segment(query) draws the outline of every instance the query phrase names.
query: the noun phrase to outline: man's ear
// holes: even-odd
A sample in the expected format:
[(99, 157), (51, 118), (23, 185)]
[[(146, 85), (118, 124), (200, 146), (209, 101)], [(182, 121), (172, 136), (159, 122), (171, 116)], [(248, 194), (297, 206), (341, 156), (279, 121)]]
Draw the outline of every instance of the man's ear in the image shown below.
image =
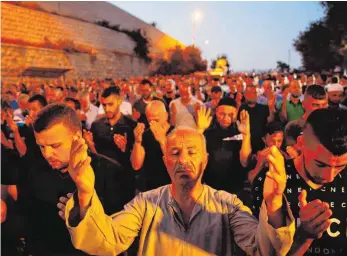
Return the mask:
[(84, 137), (82, 135), (82, 131), (79, 130), (74, 133), (74, 137), (80, 138)]

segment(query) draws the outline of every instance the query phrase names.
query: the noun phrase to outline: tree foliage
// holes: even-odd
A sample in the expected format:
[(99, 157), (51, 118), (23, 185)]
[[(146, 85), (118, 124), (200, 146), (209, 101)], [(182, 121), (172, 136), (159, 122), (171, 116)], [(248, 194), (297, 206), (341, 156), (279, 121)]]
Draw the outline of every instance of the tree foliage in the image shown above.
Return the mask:
[(311, 23), (307, 29), (299, 34), (298, 38), (294, 42), (294, 46), (299, 53), (301, 54), (303, 67), (307, 70), (314, 71), (328, 70), (333, 68), (337, 65), (341, 66), (343, 62), (343, 48), (347, 41), (347, 2), (321, 2), (321, 4), (325, 10), (325, 15), (321, 20)]
[(220, 62), (220, 60), (225, 60), (225, 63), (227, 64), (225, 64), (229, 72), (230, 66), (227, 55), (225, 54), (220, 55), (222, 56), (216, 56), (218, 57), (214, 60), (212, 62), (210, 66), (211, 69), (215, 69), (218, 68), (218, 62)]
[(174, 48), (169, 49), (167, 54), (167, 58), (157, 58), (152, 68), (152, 74), (155, 75), (159, 74), (162, 75), (185, 74), (189, 74), (193, 73), (197, 71), (205, 71), (207, 66), (207, 61), (202, 59), (200, 49), (194, 46), (188, 46), (183, 49), (179, 45)]
[(286, 71), (285, 70), (289, 71), (290, 67), (287, 63), (281, 61), (277, 61), (277, 68), (282, 72)]
[(96, 24), (107, 28), (115, 31), (123, 33), (130, 37), (136, 44), (135, 48), (134, 46), (134, 51), (138, 57), (143, 59), (148, 63), (152, 61), (152, 60), (149, 56), (149, 51), (150, 43), (148, 38), (142, 33), (141, 29), (133, 30), (121, 29), (119, 24), (112, 25), (106, 20), (100, 20), (102, 21), (97, 21), (95, 22)]

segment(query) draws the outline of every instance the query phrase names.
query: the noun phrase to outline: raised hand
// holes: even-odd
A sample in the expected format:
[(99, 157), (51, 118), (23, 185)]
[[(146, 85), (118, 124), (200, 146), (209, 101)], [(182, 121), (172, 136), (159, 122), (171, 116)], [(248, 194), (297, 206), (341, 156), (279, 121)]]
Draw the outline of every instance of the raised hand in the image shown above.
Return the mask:
[(9, 129), (13, 132), (14, 132), (18, 131), (18, 127), (16, 123), (14, 122), (12, 113), (9, 111), (7, 111), (6, 120), (7, 125)]
[(115, 134), (114, 137), (114, 141), (118, 148), (124, 153), (126, 151), (127, 141), (127, 133), (125, 133), (124, 136), (123, 136), (119, 134)]
[(270, 98), (269, 96), (268, 99), (268, 106), (270, 111), (274, 111), (275, 109), (275, 105), (276, 97), (274, 92), (271, 92)]
[(134, 134), (135, 142), (141, 144), (142, 142), (142, 137), (145, 129), (145, 125), (142, 123), (138, 123), (135, 129), (134, 130)]
[(307, 194), (306, 190), (302, 190), (299, 196), (300, 208), (300, 213), (299, 211), (301, 226), (307, 238), (321, 238), (323, 233), (328, 229), (331, 223), (329, 219), (333, 213), (329, 208), (329, 204), (324, 203), (320, 200), (315, 200), (307, 204)]
[(132, 114), (132, 118), (135, 122), (136, 121), (140, 118), (141, 114), (134, 108), (133, 107)]
[(250, 135), (250, 120), (248, 112), (246, 110), (242, 110), (240, 114), (240, 121), (237, 121), (238, 131), (244, 135)]
[(90, 131), (84, 129), (83, 132), (83, 137), (85, 140), (89, 148), (92, 152), (96, 153), (95, 145), (94, 142), (93, 137), (93, 133)]
[(25, 121), (26, 126), (28, 126), (28, 127), (32, 125), (33, 123), (33, 118), (29, 115), (28, 114), (25, 118), (24, 123)]
[(200, 133), (202, 133), (210, 126), (212, 119), (211, 113), (211, 109), (205, 107), (207, 106), (204, 105), (200, 107), (199, 108), (197, 112), (197, 127)]
[(150, 128), (152, 132), (154, 137), (159, 144), (163, 145), (165, 143), (166, 139), (166, 134), (168, 130), (169, 126), (166, 127), (162, 125), (155, 121), (151, 121), (150, 124)]
[(65, 209), (67, 201), (73, 196), (73, 193), (69, 193), (68, 192), (67, 197), (60, 197), (59, 200), (60, 201), (57, 205), (57, 207), (58, 207), (60, 211), (58, 213), (61, 218), (65, 221)]
[(70, 160), (68, 168), (69, 173), (71, 177), (77, 186), (78, 192), (79, 203), (82, 208), (88, 205), (93, 194), (95, 181), (95, 177), (94, 172), (91, 166), (91, 157), (89, 157), (87, 152), (88, 146), (83, 138), (78, 138), (80, 137), (75, 136), (71, 147), (70, 156)]
[(279, 150), (275, 146), (271, 146), (269, 154), (267, 157), (269, 164), (269, 170), (266, 174), (266, 177), (264, 183), (263, 193), (263, 197), (266, 203), (268, 211), (273, 212), (277, 211), (282, 207), (283, 201), (283, 193), (285, 189), (287, 180), (286, 175), (284, 160), (284, 158)]

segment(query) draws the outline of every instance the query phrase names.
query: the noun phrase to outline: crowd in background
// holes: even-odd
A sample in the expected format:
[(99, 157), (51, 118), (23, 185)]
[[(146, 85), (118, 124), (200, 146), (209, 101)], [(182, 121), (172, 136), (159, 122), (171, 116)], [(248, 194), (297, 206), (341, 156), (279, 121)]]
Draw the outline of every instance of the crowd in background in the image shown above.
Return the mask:
[[(2, 250), (6, 250), (4, 255), (84, 255), (73, 247), (64, 222), (59, 215), (57, 205), (59, 198), (75, 191), (75, 187), (68, 173), (64, 171), (69, 153), (63, 150), (63, 135), (58, 128), (54, 134), (43, 134), (44, 130), (35, 120), (39, 112), (48, 104), (65, 104), (78, 113), (83, 129), (83, 137), (87, 143), (96, 175), (96, 190), (108, 215), (118, 211), (138, 193), (154, 189), (171, 182), (163, 160), (163, 145), (167, 134), (176, 128), (183, 126), (198, 130), (205, 136), (208, 156), (208, 161), (202, 181), (213, 188), (235, 194), (258, 216), (261, 203), (264, 179), (268, 165), (267, 157), (272, 146), (277, 146), (286, 161), (287, 181), (286, 196), (300, 227), (301, 209), (297, 204), (303, 190), (307, 191), (307, 200), (319, 199), (329, 204), (326, 210), (332, 211), (333, 221), (327, 231), (307, 249), (307, 255), (346, 255), (347, 201), (346, 191), (347, 177), (346, 169), (347, 161), (347, 78), (338, 73), (276, 73), (256, 74), (238, 73), (221, 76), (211, 76), (203, 73), (183, 76), (177, 75), (166, 77), (160, 76), (123, 79), (86, 79), (74, 81), (54, 81), (39, 83), (2, 84), (1, 101), (1, 193)], [(315, 181), (322, 186), (315, 187), (306, 180)], [(320, 147), (311, 145), (317, 136)], [(137, 248), (130, 248), (127, 254), (132, 254)], [(323, 176), (333, 169), (331, 177)], [(299, 170), (303, 161), (303, 176)], [(336, 159), (328, 163), (323, 159)], [(52, 140), (48, 148), (47, 144), (47, 140)]]

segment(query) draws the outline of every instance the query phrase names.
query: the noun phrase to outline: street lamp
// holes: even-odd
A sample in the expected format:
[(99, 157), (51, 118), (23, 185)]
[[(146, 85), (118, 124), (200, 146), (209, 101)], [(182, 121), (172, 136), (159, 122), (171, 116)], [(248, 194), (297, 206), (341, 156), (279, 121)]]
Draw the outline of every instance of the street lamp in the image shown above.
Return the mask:
[(192, 42), (193, 46), (194, 46), (196, 39), (196, 27), (197, 23), (201, 22), (202, 18), (202, 12), (199, 10), (195, 10), (192, 14)]

